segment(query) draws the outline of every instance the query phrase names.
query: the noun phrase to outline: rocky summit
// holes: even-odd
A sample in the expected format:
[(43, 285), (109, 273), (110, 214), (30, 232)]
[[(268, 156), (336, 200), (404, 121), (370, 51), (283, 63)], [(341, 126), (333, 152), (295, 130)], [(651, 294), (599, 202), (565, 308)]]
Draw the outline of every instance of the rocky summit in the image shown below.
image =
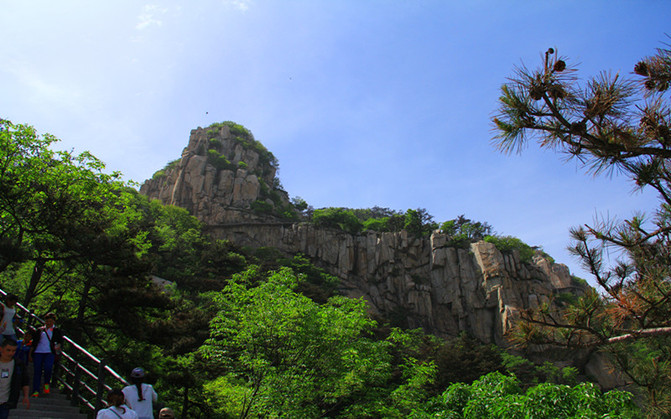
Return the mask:
[(216, 238), (228, 239), (241, 246), (274, 247), (287, 254), (303, 253), (315, 263), (340, 279), (340, 292), (351, 297), (364, 297), (374, 315), (390, 318), (409, 327), (421, 327), (428, 332), (449, 337), (465, 331), (483, 341), (506, 346), (508, 333), (521, 311), (535, 308), (542, 304), (561, 305), (561, 296), (584, 293), (584, 285), (574, 282), (567, 267), (550, 261), (539, 252), (528, 262), (523, 262), (516, 251), (504, 254), (491, 243), (477, 242), (466, 248), (449, 247), (447, 237), (437, 230), (428, 237), (415, 237), (404, 231), (397, 232), (350, 234), (337, 229), (321, 228), (307, 222), (285, 221), (278, 214), (294, 211), (277, 178), (277, 161), (245, 128), (233, 123), (222, 123), (193, 130), (180, 159), (169, 164), (141, 186), (140, 192), (163, 203), (184, 207), (202, 221)]

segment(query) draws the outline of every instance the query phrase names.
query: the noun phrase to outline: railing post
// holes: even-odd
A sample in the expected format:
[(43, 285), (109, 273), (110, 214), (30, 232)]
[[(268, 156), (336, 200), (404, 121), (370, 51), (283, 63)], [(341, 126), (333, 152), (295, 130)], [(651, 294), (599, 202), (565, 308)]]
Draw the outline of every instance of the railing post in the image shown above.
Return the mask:
[(106, 360), (101, 358), (98, 368), (98, 377), (96, 397), (96, 405), (95, 403), (96, 412), (101, 409), (103, 405), (102, 401), (104, 396), (103, 394), (104, 390), (104, 379)]
[(74, 361), (74, 367), (75, 369), (73, 379), (72, 386), (71, 405), (79, 405), (79, 391), (81, 380), (82, 370), (81, 370), (79, 362), (75, 356), (73, 356)]

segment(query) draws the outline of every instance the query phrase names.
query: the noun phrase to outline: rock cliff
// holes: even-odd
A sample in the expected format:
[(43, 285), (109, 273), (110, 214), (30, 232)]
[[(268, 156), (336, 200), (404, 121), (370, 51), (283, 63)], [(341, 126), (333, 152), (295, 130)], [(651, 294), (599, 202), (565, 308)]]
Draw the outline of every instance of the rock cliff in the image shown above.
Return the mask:
[(184, 207), (205, 223), (214, 236), (231, 240), (239, 245), (274, 247), (288, 254), (304, 253), (316, 263), (341, 279), (341, 290), (345, 295), (366, 298), (372, 312), (410, 327), (419, 327), (440, 335), (455, 335), (464, 330), (483, 341), (506, 345), (505, 336), (521, 311), (546, 303), (555, 304), (554, 296), (569, 292), (582, 292), (572, 284), (567, 266), (552, 263), (537, 254), (531, 263), (522, 263), (517, 253), (503, 254), (492, 244), (484, 242), (472, 243), (469, 248), (448, 247), (446, 236), (437, 231), (425, 238), (412, 237), (405, 231), (390, 233), (370, 232), (353, 236), (340, 230), (319, 228), (309, 223), (287, 222), (274, 215), (294, 211), (275, 177), (278, 164), (269, 152), (253, 139), (249, 131), (231, 122), (194, 130), (180, 160), (173, 162), (142, 185), (140, 192), (164, 203)]
[(273, 155), (254, 139), (251, 133), (242, 126), (229, 122), (192, 130), (188, 145), (183, 151), (181, 158), (169, 164), (141, 186), (140, 192), (152, 199), (157, 199), (166, 204), (183, 207), (207, 225), (268, 220), (274, 217), (266, 215), (288, 210), (290, 206), (287, 194), (280, 188), (276, 178), (277, 162)]

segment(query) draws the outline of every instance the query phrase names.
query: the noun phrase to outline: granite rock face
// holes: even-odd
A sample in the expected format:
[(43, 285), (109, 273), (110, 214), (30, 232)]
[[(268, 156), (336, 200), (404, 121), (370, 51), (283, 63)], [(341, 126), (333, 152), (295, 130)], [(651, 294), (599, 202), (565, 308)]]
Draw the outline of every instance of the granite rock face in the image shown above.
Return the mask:
[(224, 124), (192, 130), (189, 142), (181, 157), (142, 185), (140, 192), (163, 203), (184, 207), (207, 225), (210, 232), (218, 238), (227, 239), (241, 246), (274, 247), (287, 254), (301, 253), (341, 280), (341, 292), (348, 296), (366, 298), (371, 312), (409, 327), (421, 327), (428, 332), (446, 336), (466, 331), (483, 341), (506, 345), (506, 336), (521, 311), (551, 302), (553, 295), (566, 292), (581, 292), (572, 286), (570, 274), (566, 266), (552, 263), (537, 254), (530, 263), (522, 263), (517, 253), (503, 254), (490, 243), (482, 242), (471, 244), (469, 248), (450, 247), (446, 236), (437, 231), (424, 238), (413, 237), (405, 231), (382, 233), (374, 232), (352, 235), (339, 230), (316, 227), (308, 223), (290, 223), (252, 209), (257, 207), (280, 208), (288, 205), (287, 193), (272, 186), (280, 184), (275, 178), (277, 165), (270, 153), (257, 143), (243, 127)]
[(516, 252), (504, 255), (488, 242), (472, 243), (468, 249), (446, 246), (446, 237), (437, 230), (427, 238), (413, 238), (404, 231), (393, 233), (368, 233), (354, 236), (338, 230), (317, 228), (307, 223), (285, 224), (244, 224), (211, 227), (210, 231), (218, 238), (228, 239), (245, 246), (270, 246), (290, 254), (303, 253), (328, 271), (341, 279), (341, 291), (347, 296), (366, 299), (372, 313), (401, 320), (408, 327), (422, 327), (426, 331), (445, 336), (467, 331), (482, 341), (507, 345), (505, 336), (511, 329), (521, 310), (537, 307), (541, 304), (551, 302), (552, 296), (559, 293), (581, 291), (572, 287), (568, 269), (563, 265), (538, 262), (542, 257), (536, 256), (537, 263), (521, 263)]
[(186, 209), (193, 215), (208, 225), (212, 225), (263, 220), (265, 218), (251, 211), (251, 205), (259, 201), (270, 207), (288, 205), (288, 197), (286, 192), (274, 187), (277, 167), (271, 154), (256, 142), (248, 131), (237, 127), (223, 124), (217, 124), (210, 127), (192, 130), (188, 146), (183, 150), (181, 158), (173, 162), (141, 186), (140, 192), (152, 199), (157, 199), (165, 204), (178, 206)]

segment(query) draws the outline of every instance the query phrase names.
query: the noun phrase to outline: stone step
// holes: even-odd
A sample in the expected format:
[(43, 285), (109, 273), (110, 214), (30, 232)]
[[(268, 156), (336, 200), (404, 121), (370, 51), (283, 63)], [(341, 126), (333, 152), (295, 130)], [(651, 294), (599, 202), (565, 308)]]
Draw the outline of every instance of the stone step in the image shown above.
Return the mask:
[(17, 408), (10, 411), (9, 418), (36, 419), (87, 419), (88, 415), (80, 412), (79, 407), (71, 405), (69, 401), (64, 394), (59, 393), (57, 389), (52, 389), (51, 395), (42, 394), (38, 397), (30, 397), (30, 408), (26, 409), (21, 400)]

